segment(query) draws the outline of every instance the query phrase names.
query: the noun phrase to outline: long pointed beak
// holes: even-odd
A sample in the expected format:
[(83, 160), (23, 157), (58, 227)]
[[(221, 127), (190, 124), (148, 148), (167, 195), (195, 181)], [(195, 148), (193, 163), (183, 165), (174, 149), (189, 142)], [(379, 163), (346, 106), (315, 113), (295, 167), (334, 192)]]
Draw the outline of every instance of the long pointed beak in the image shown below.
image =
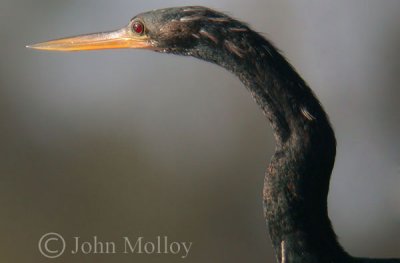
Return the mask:
[(91, 50), (110, 49), (133, 48), (140, 48), (151, 49), (153, 48), (149, 39), (146, 35), (137, 35), (132, 32), (129, 28), (124, 28), (114, 31), (97, 33), (77, 36), (59, 39), (27, 46), (25, 47), (42, 50), (61, 51), (78, 51)]

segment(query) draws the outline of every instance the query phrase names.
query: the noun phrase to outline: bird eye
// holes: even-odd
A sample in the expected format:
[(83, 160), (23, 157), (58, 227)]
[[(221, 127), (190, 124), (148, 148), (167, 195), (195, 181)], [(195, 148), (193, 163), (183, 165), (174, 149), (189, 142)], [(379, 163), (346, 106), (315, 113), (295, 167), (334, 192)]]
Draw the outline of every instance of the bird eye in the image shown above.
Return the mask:
[(132, 29), (135, 33), (139, 34), (143, 34), (144, 30), (144, 24), (142, 22), (138, 21), (134, 21), (132, 25)]

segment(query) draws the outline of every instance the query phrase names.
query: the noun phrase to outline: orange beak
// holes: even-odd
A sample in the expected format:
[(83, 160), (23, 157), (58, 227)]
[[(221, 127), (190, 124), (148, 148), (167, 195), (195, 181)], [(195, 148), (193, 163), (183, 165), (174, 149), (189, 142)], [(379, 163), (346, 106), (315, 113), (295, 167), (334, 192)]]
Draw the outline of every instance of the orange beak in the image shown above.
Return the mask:
[(50, 41), (27, 46), (25, 47), (42, 50), (59, 51), (77, 51), (92, 50), (111, 49), (134, 48), (138, 48), (151, 49), (152, 47), (148, 37), (144, 34), (142, 35), (138, 35), (131, 31), (132, 30), (128, 27), (115, 31), (96, 33), (65, 38)]

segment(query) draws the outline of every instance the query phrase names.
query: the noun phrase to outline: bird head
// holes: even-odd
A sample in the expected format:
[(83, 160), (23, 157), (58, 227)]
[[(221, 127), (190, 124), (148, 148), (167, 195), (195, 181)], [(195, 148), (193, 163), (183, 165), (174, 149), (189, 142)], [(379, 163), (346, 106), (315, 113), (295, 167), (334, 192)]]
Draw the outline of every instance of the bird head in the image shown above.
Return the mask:
[[(229, 30), (246, 31), (246, 26), (223, 14), (205, 7), (195, 6), (189, 6), (185, 7), (170, 8), (154, 10), (140, 14), (131, 19), (127, 26), (115, 31), (96, 33), (77, 36), (53, 40), (33, 45), (27, 47), (41, 50), (64, 51), (74, 51), (127, 48), (142, 49), (147, 49), (162, 52), (173, 53), (185, 55), (191, 55), (194, 51), (210, 45), (223, 45), (223, 31)], [(220, 24), (224, 24), (221, 28)]]

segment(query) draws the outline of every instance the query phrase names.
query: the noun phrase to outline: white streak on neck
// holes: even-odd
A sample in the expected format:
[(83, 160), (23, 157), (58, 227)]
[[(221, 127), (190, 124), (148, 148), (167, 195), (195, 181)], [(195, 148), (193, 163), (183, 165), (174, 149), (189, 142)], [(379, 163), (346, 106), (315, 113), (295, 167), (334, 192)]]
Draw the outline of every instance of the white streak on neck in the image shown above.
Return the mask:
[(281, 263), (286, 263), (286, 253), (285, 246), (285, 242), (284, 239), (281, 243)]

